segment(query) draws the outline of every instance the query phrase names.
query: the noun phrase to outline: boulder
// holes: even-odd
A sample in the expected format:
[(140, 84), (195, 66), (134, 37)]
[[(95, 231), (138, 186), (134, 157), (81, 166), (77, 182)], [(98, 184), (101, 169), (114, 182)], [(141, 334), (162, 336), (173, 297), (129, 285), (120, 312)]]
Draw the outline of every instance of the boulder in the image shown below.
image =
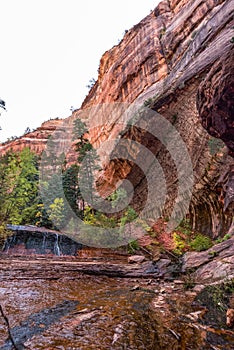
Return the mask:
[(134, 256), (130, 256), (128, 259), (128, 263), (142, 263), (145, 259), (146, 258), (142, 255), (132, 255)]

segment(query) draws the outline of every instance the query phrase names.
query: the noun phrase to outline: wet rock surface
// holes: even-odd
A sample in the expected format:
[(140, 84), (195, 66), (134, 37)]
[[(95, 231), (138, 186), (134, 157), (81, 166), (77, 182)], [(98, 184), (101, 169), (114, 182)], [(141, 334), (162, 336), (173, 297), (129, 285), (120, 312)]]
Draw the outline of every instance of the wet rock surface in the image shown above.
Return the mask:
[[(104, 261), (102, 260), (88, 261), (76, 259), (70, 259), (61, 257), (59, 260), (53, 257), (48, 260), (47, 258), (39, 257), (30, 258), (26, 259), (22, 257), (17, 257), (6, 258), (2, 256), (0, 259), (0, 269), (1, 267), (0, 282), (6, 278), (14, 280), (21, 279), (41, 278), (46, 279), (57, 279), (71, 275), (75, 276), (79, 276), (80, 273), (88, 275), (99, 275), (113, 277), (129, 277), (150, 278), (148, 277), (157, 278), (163, 278), (164, 274), (171, 275), (169, 270), (165, 269), (164, 265), (162, 269), (160, 265), (160, 260), (156, 263), (149, 261), (142, 263), (127, 264), (126, 262), (117, 262), (114, 260)], [(10, 268), (11, 274), (8, 273)]]
[[(182, 283), (165, 282), (154, 279), (126, 279), (86, 276), (71, 273), (65, 277), (55, 280), (29, 278), (25, 279), (8, 280), (7, 277), (1, 281), (0, 296), (0, 303), (9, 322), (12, 337), (18, 348), (41, 349), (98, 349), (102, 350), (113, 349), (147, 350), (174, 349), (194, 350), (218, 348), (224, 350), (233, 349), (234, 341), (234, 332), (228, 328), (212, 321), (206, 314), (214, 305), (209, 302), (210, 298), (196, 299), (197, 293), (192, 291), (186, 291)], [(0, 349), (11, 350), (12, 346), (4, 319), (0, 315)], [(213, 311), (213, 319), (218, 319)], [(221, 319), (225, 321), (222, 312)]]
[[(0, 259), (0, 350), (11, 350), (13, 346), (17, 349), (98, 349), (102, 350), (113, 349), (147, 350), (176, 349), (192, 350), (211, 349), (232, 350), (234, 345), (234, 332), (227, 322), (227, 310), (233, 307), (231, 296), (234, 290), (234, 285), (208, 286), (206, 282), (202, 285), (189, 280), (190, 276), (179, 275), (179, 263), (165, 257), (152, 261), (143, 261), (135, 256), (134, 262), (130, 263), (126, 254), (108, 249), (104, 250), (83, 247), (76, 256), (40, 255), (21, 255), (1, 254)], [(225, 258), (231, 253), (232, 243), (232, 239), (218, 245), (217, 252)], [(202, 258), (204, 266), (208, 265), (206, 252), (200, 252), (200, 260), (196, 257), (198, 269)], [(190, 257), (186, 266), (195, 259)]]
[[(0, 153), (4, 154), (9, 148), (18, 151), (27, 146), (39, 153), (44, 149), (49, 135), (57, 128), (62, 127), (59, 140), (66, 141), (68, 131), (64, 129), (71, 127), (73, 118), (87, 118), (87, 109), (104, 104), (125, 103), (135, 103), (142, 107), (144, 103), (165, 118), (175, 127), (184, 141), (191, 157), (194, 174), (194, 188), (190, 212), (194, 225), (200, 232), (207, 233), (214, 237), (227, 232), (230, 226), (233, 213), (224, 212), (225, 205), (220, 197), (220, 186), (217, 186), (217, 181), (227, 171), (226, 166), (228, 162), (227, 150), (221, 150), (216, 158), (210, 151), (209, 141), (213, 141), (201, 124), (213, 135), (221, 137), (231, 150), (233, 135), (233, 125), (231, 104), (233, 92), (231, 69), (233, 26), (233, 0), (163, 0), (158, 7), (125, 34), (123, 40), (103, 55), (100, 62), (98, 79), (86, 98), (80, 110), (76, 110), (64, 123), (54, 120), (45, 123), (35, 131), (4, 145), (0, 145)], [(104, 166), (104, 170), (100, 178), (100, 193), (108, 196), (120, 179), (127, 178), (132, 181), (135, 190), (134, 205), (140, 212), (144, 206), (147, 189), (144, 174), (121, 156)], [(153, 144), (152, 151), (162, 166), (167, 181), (168, 202), (164, 213), (169, 217), (175, 201), (177, 176), (171, 159), (160, 143), (142, 130), (137, 133), (130, 131), (126, 137), (145, 145)], [(119, 124), (119, 113), (114, 113), (111, 121), (95, 127), (91, 125), (90, 142), (97, 148), (106, 141), (122, 138), (124, 133), (123, 126)], [(121, 155), (130, 154), (134, 162), (138, 154), (129, 146), (121, 151)], [(74, 161), (74, 153), (67, 155), (68, 162)], [(151, 131), (150, 117), (144, 129)], [(107, 153), (112, 150), (108, 146)], [(153, 180), (158, 185), (157, 178)], [(230, 61), (225, 60), (228, 56)]]
[(59, 255), (69, 255), (76, 256), (78, 252), (82, 247), (82, 245), (69, 238), (69, 237), (58, 232), (41, 228), (26, 226), (8, 225), (8, 229), (10, 229), (15, 232), (15, 233), (8, 237), (3, 246), (2, 251), (3, 253), (13, 255), (11, 254), (24, 255), (38, 254), (41, 255), (48, 254)]
[[(31, 278), (37, 272), (37, 278), (44, 278), (51, 279), (60, 278), (70, 273), (77, 274), (82, 273), (92, 275), (103, 275), (113, 277), (140, 277), (144, 278), (151, 277), (172, 277), (174, 269), (172, 261), (168, 259), (160, 259), (157, 261), (148, 261), (144, 255), (137, 255), (129, 256), (125, 253), (117, 252), (113, 252), (107, 249), (98, 249), (85, 247), (61, 233), (43, 228), (36, 228), (32, 226), (18, 226), (8, 225), (15, 233), (8, 237), (5, 242), (0, 257), (0, 261), (1, 271), (0, 280), (4, 279), (6, 273), (7, 275), (9, 267), (11, 270), (11, 279)], [(50, 255), (50, 261), (45, 257)], [(50, 271), (53, 265), (55, 271)]]
[(26, 319), (17, 326), (13, 327), (10, 331), (11, 335), (11, 340), (6, 341), (4, 345), (0, 349), (5, 350), (10, 349), (12, 345), (12, 338), (14, 342), (18, 349), (25, 349), (24, 344), (27, 340), (32, 338), (32, 337), (44, 332), (54, 323), (58, 322), (63, 317), (75, 310), (78, 303), (78, 301), (65, 301), (51, 308), (47, 308), (38, 313), (32, 314)]
[[(12, 327), (12, 334), (17, 345), (23, 345), (32, 349), (111, 349), (118, 349), (122, 347), (129, 349), (149, 349), (153, 347), (158, 336), (151, 319), (150, 302), (153, 294), (140, 291), (131, 293), (128, 287), (132, 284), (121, 280), (108, 280), (104, 278), (90, 278), (84, 279), (62, 279), (56, 282), (44, 281), (35, 283), (31, 281), (18, 283), (12, 282), (11, 286), (4, 283), (1, 288), (5, 291), (5, 298), (0, 301)], [(1, 319), (1, 349), (11, 349), (6, 330)], [(9, 294), (12, 287), (16, 294)], [(19, 337), (17, 331), (22, 331)], [(62, 301), (66, 297), (66, 302)], [(67, 305), (66, 311), (63, 309)]]
[[(103, 259), (78, 249), (78, 256), (68, 258), (61, 255), (76, 255), (72, 242), (63, 241), (64, 249), (61, 254), (61, 243), (57, 234), (43, 235), (32, 235), (15, 240), (20, 244), (14, 245), (15, 237), (4, 249), (12, 252), (12, 256), (2, 255), (0, 259), (0, 303), (5, 316), (0, 316), (0, 349), (11, 350), (13, 346), (11, 337), (18, 348), (41, 349), (96, 349), (160, 350), (164, 349), (205, 350), (213, 349), (230, 350), (234, 348), (234, 332), (226, 323), (226, 311), (233, 308), (230, 301), (233, 292), (207, 285), (215, 280), (220, 281), (233, 276), (233, 238), (203, 253), (189, 253), (184, 257), (183, 272), (196, 268), (190, 279), (184, 282), (177, 276), (177, 281), (165, 282), (164, 278), (172, 279), (174, 266), (169, 259), (128, 264), (126, 257), (110, 257)], [(232, 95), (231, 65), (220, 56), (228, 57), (232, 46), (230, 41), (233, 34), (233, 0), (169, 0), (165, 0), (141, 22), (128, 31), (120, 44), (104, 54), (101, 60), (98, 80), (83, 103), (84, 109), (102, 103), (121, 102), (147, 104), (173, 124), (186, 144), (190, 155), (194, 171), (194, 188), (190, 211), (194, 226), (200, 231), (215, 237), (228, 231), (234, 214), (224, 210), (231, 205), (233, 178), (230, 173), (233, 168), (233, 159), (227, 155), (227, 150), (220, 149), (213, 155), (208, 144), (210, 137), (200, 124), (200, 119), (211, 134), (222, 138), (231, 151), (233, 146), (232, 115), (228, 115)], [(135, 192), (134, 203), (139, 210), (144, 206), (146, 189), (143, 174), (129, 162), (117, 159), (106, 166), (100, 182), (104, 193), (114, 186), (119, 180), (127, 177), (133, 181)], [(125, 136), (144, 145), (151, 144), (153, 153), (162, 165), (168, 186), (168, 212), (172, 208), (177, 178), (173, 170), (171, 158), (158, 142), (143, 131), (127, 130)], [(63, 123), (50, 121), (35, 131), (0, 147), (1, 154), (10, 149), (18, 151), (27, 145), (40, 154), (44, 148), (49, 135)], [(95, 147), (109, 138), (115, 139), (123, 130), (114, 129), (116, 118), (112, 124), (90, 131), (91, 141)], [(52, 255), (24, 257), (27, 252)], [(229, 197), (222, 198), (221, 189), (224, 185)], [(74, 117), (82, 116), (82, 110), (74, 112)], [(149, 120), (145, 129), (152, 130)], [(195, 284), (193, 290), (185, 290), (186, 286), (191, 288)], [(137, 153), (131, 152), (133, 161)], [(214, 89), (209, 87), (212, 82)]]

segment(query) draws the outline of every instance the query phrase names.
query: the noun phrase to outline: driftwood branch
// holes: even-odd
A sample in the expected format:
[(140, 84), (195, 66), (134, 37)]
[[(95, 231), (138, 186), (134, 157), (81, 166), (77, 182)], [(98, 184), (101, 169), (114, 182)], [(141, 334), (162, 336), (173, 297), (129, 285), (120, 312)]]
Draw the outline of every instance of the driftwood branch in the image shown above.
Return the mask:
[(165, 248), (162, 249), (166, 252), (164, 253), (166, 253), (174, 258), (178, 261), (180, 261), (180, 258), (174, 254), (170, 251)]
[(7, 327), (8, 332), (9, 336), (9, 340), (10, 339), (15, 350), (20, 350), (20, 349), (15, 342), (14, 339), (13, 335), (12, 335), (10, 326), (9, 321), (5, 313), (4, 312), (4, 311), (1, 304), (0, 305), (0, 312), (4, 320)]
[(140, 247), (140, 250), (144, 251), (144, 252), (152, 257), (153, 255), (150, 251), (143, 247)]
[(179, 341), (181, 339), (181, 335), (177, 333), (173, 330), (169, 328), (167, 328), (174, 337)]

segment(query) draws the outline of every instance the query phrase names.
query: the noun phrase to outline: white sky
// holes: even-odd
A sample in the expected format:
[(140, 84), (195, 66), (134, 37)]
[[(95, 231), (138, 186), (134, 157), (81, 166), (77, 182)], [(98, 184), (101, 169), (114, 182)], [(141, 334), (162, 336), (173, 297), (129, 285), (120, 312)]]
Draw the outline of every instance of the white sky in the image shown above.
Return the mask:
[(0, 142), (11, 136), (20, 136), (28, 126), (32, 129), (40, 126), (42, 122), (52, 118), (69, 116), (71, 105), (78, 109), (89, 90), (86, 86), (91, 78), (97, 78), (97, 72), (101, 56), (121, 39), (125, 30), (136, 24), (153, 10), (160, 0), (120, 0), (116, 1), (104, 0), (0, 0), (0, 48), (0, 98), (6, 101), (7, 113), (3, 113), (0, 119), (0, 124), (2, 128), (0, 132)]

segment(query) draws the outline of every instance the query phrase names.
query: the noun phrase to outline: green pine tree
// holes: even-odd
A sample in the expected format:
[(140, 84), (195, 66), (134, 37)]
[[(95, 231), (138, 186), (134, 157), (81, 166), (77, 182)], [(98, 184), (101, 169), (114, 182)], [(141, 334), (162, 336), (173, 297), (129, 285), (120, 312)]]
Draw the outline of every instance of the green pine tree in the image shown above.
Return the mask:
[(89, 141), (87, 137), (89, 132), (87, 127), (85, 123), (79, 119), (76, 119), (73, 123), (73, 138), (76, 142), (75, 145), (75, 149), (78, 154), (77, 159), (79, 166), (78, 176), (77, 197), (77, 203), (78, 203), (83, 216), (85, 206), (85, 202), (92, 206), (93, 202), (96, 197), (95, 192), (95, 177), (94, 172), (99, 169), (98, 164), (99, 158), (96, 151), (93, 147)]
[(79, 192), (78, 179), (79, 166), (77, 164), (73, 164), (64, 171), (63, 176), (63, 188), (65, 197), (73, 211), (77, 214), (79, 214), (78, 206), (77, 202), (80, 194)]

